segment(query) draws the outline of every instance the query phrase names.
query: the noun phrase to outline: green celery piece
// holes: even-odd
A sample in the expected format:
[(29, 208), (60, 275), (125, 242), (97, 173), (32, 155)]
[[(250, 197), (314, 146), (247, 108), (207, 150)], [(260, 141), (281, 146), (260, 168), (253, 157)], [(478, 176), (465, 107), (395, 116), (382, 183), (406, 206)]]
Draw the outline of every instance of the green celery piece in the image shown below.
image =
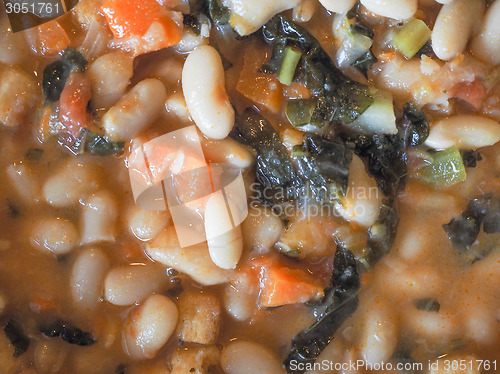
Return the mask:
[(424, 182), (429, 184), (436, 188), (441, 188), (448, 187), (466, 180), (466, 172), (462, 157), (457, 147), (452, 147), (435, 153), (430, 157), (432, 158), (430, 163), (424, 165), (417, 173), (417, 178)]
[(399, 30), (396, 33), (393, 40), (393, 44), (396, 50), (403, 54), (407, 59), (411, 59), (427, 42), (431, 36), (431, 31), (427, 25), (420, 19), (415, 19), (410, 21)]
[(316, 106), (316, 101), (313, 99), (295, 99), (288, 101), (285, 110), (286, 116), (291, 125), (295, 127), (305, 125), (311, 122), (314, 110)]
[(283, 59), (278, 76), (278, 80), (285, 85), (289, 85), (292, 83), (295, 72), (298, 64), (302, 55), (302, 52), (296, 48), (288, 46), (285, 50)]

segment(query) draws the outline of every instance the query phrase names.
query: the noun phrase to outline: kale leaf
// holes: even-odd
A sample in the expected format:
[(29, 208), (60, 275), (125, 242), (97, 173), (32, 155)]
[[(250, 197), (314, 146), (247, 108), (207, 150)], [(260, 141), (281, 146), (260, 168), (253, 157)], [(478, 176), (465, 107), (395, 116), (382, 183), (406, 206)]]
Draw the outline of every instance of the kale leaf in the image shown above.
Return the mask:
[(18, 357), (26, 352), (30, 344), (30, 340), (23, 330), (18, 324), (15, 320), (9, 320), (6, 324), (3, 329), (6, 336), (14, 348), (14, 352), (13, 356)]
[(82, 330), (72, 325), (67, 322), (60, 320), (55, 320), (46, 325), (42, 325), (39, 329), (42, 334), (48, 337), (60, 337), (69, 344), (83, 346), (88, 346), (93, 345), (96, 341), (93, 337), (91, 333), (82, 331)]
[(482, 157), (478, 150), (470, 150), (468, 151), (462, 151), (460, 152), (463, 160), (464, 166), (467, 168), (473, 168), (477, 166), (477, 162), (482, 160)]
[(73, 48), (68, 48), (63, 51), (62, 57), (58, 60), (46, 66), (43, 73), (42, 88), (48, 102), (53, 102), (59, 100), (61, 93), (64, 88), (67, 79), (72, 73), (85, 71), (87, 66), (87, 62), (83, 55), (77, 50)]
[(71, 151), (76, 154), (80, 154), (87, 153), (100, 156), (115, 155), (119, 154), (123, 151), (125, 143), (123, 142), (113, 142), (107, 139), (102, 135), (83, 128), (80, 132), (79, 136), (76, 140), (70, 147)]
[(302, 370), (292, 368), (298, 366), (293, 363), (313, 363), (320, 354), (333, 338), (335, 332), (346, 319), (349, 318), (356, 309), (358, 305), (357, 293), (360, 286), (360, 282), (353, 253), (337, 244), (337, 249), (334, 258), (334, 269), (330, 287), (325, 292), (326, 295), (320, 307), (316, 310), (317, 320), (312, 326), (295, 336), (292, 341), (292, 347), (290, 353), (284, 362), (287, 372), (294, 374), (300, 374), (305, 371)]
[(384, 255), (391, 250), (399, 220), (398, 214), (394, 204), (394, 200), (391, 200), (382, 204), (377, 221), (368, 230), (369, 237), (368, 238), (368, 255), (366, 259), (369, 265), (373, 264)]
[(408, 103), (403, 106), (404, 114), (399, 124), (400, 129), (399, 134), (400, 138), (403, 140), (405, 147), (410, 146), (415, 146), (423, 144), (429, 135), (429, 125), (425, 113), (417, 108), (414, 104)]

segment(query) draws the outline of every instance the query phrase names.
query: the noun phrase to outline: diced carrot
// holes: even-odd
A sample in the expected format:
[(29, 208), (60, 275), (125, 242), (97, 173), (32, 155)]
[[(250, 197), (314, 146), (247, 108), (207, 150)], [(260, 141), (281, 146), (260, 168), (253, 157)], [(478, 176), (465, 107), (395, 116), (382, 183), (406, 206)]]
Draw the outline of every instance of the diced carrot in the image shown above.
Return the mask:
[(395, 56), (395, 52), (393, 51), (384, 51), (386, 52), (381, 52), (378, 57), (378, 60), (381, 61), (386, 62), (392, 60)]
[(182, 24), (175, 22), (172, 18), (175, 13), (170, 11), (155, 0), (106, 0), (101, 7), (113, 34), (116, 39), (136, 38), (144, 38), (146, 35), (147, 46), (135, 46), (135, 49), (141, 53), (150, 52), (171, 46), (176, 44), (181, 40), (182, 34)]
[(310, 91), (305, 86), (305, 85), (297, 82), (293, 82), (289, 85), (283, 87), (283, 93), (286, 99), (307, 99), (311, 97)]
[(324, 292), (323, 288), (310, 274), (303, 270), (299, 269), (293, 269), (279, 264), (274, 260), (266, 258), (260, 258), (254, 261), (254, 266), (259, 269), (260, 292), (259, 297), (259, 305), (265, 307), (275, 307), (290, 304), (304, 303), (312, 299), (316, 299), (322, 297)]
[(81, 129), (88, 127), (90, 120), (90, 116), (87, 111), (87, 107), (91, 97), (91, 87), (90, 82), (84, 74), (80, 73), (73, 73), (67, 80), (60, 97), (60, 113), (61, 121), (72, 136), (77, 137)]
[(57, 21), (53, 20), (43, 24), (37, 27), (37, 33), (39, 45), (38, 52), (43, 55), (46, 56), (54, 55), (63, 50), (67, 48), (70, 44), (70, 39), (67, 33), (61, 25)]
[(465, 82), (459, 83), (452, 88), (451, 91), (452, 96), (461, 99), (470, 103), (475, 109), (479, 110), (482, 106), (485, 99), (487, 95), (487, 90), (484, 84), (477, 81), (471, 82)]
[(283, 87), (275, 75), (270, 75), (259, 72), (259, 70), (267, 59), (265, 52), (254, 44), (248, 47), (245, 52), (243, 65), (236, 88), (237, 91), (249, 100), (258, 105), (274, 113), (280, 113), (283, 105)]
[(43, 110), (40, 123), (39, 134), (42, 141), (46, 140), (49, 134), (50, 128), (50, 124), (52, 112), (52, 106), (48, 104)]

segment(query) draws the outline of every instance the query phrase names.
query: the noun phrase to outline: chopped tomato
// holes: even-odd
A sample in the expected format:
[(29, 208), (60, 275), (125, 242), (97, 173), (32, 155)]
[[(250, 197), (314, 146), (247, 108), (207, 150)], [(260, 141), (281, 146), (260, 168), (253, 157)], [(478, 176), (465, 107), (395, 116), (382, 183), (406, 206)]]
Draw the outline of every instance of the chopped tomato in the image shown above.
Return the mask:
[(67, 80), (60, 97), (60, 117), (62, 122), (72, 136), (77, 137), (81, 129), (88, 127), (90, 120), (90, 116), (87, 111), (87, 107), (91, 97), (91, 86), (87, 77), (81, 73), (73, 73)]
[(452, 96), (464, 100), (470, 103), (476, 110), (480, 110), (487, 95), (487, 91), (485, 86), (482, 82), (474, 81), (472, 82), (465, 82), (459, 83), (452, 88)]
[(63, 50), (67, 48), (70, 44), (70, 40), (68, 35), (64, 29), (57, 21), (53, 20), (43, 24), (37, 27), (37, 33), (39, 45), (38, 48), (38, 52), (43, 55), (46, 56), (54, 55)]
[(322, 297), (324, 292), (323, 288), (310, 274), (303, 270), (299, 269), (294, 269), (281, 265), (275, 260), (267, 258), (260, 258), (254, 261), (254, 265), (259, 272), (260, 289), (259, 300), (259, 305), (265, 307), (275, 307), (290, 304), (304, 303), (314, 299)]

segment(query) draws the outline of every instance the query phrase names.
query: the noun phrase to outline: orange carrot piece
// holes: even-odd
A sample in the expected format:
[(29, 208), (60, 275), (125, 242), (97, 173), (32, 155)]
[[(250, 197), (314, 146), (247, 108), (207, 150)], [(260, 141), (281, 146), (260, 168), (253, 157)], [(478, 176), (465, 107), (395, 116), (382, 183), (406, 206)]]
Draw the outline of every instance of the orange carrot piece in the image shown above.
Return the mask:
[(243, 68), (242, 68), (236, 88), (237, 91), (249, 100), (258, 105), (274, 113), (280, 113), (283, 105), (283, 87), (275, 75), (269, 75), (259, 72), (259, 70), (268, 57), (255, 45), (250, 45), (245, 51)]
[(39, 296), (36, 296), (30, 304), (31, 308), (38, 312), (47, 311), (53, 311), (58, 309), (59, 305), (55, 300), (51, 299), (44, 298)]
[(254, 261), (255, 267), (260, 268), (259, 273), (260, 288), (259, 301), (259, 305), (265, 307), (275, 307), (290, 304), (304, 303), (312, 299), (319, 298), (323, 296), (324, 291), (322, 286), (305, 271), (300, 269), (294, 269), (283, 266), (272, 260), (262, 258)]
[(151, 38), (155, 39), (153, 43), (154, 47), (150, 51), (168, 47), (176, 44), (181, 40), (182, 34), (182, 26), (176, 23), (171, 17), (167, 9), (163, 7), (155, 0), (106, 0), (102, 6), (102, 10), (108, 22), (110, 28), (115, 38), (120, 39), (132, 37), (142, 37), (151, 34)]
[(470, 103), (476, 110), (480, 110), (487, 95), (487, 90), (484, 84), (477, 81), (472, 82), (465, 82), (459, 83), (452, 88), (451, 92), (454, 97), (461, 99)]
[(307, 99), (311, 97), (310, 91), (306, 88), (304, 84), (298, 83), (293, 81), (290, 85), (286, 86), (283, 87), (283, 93), (286, 99)]
[(47, 56), (54, 55), (63, 50), (67, 48), (70, 44), (70, 39), (67, 33), (61, 25), (57, 21), (53, 20), (43, 24), (37, 27), (38, 40), (39, 44), (39, 51), (42, 55)]

